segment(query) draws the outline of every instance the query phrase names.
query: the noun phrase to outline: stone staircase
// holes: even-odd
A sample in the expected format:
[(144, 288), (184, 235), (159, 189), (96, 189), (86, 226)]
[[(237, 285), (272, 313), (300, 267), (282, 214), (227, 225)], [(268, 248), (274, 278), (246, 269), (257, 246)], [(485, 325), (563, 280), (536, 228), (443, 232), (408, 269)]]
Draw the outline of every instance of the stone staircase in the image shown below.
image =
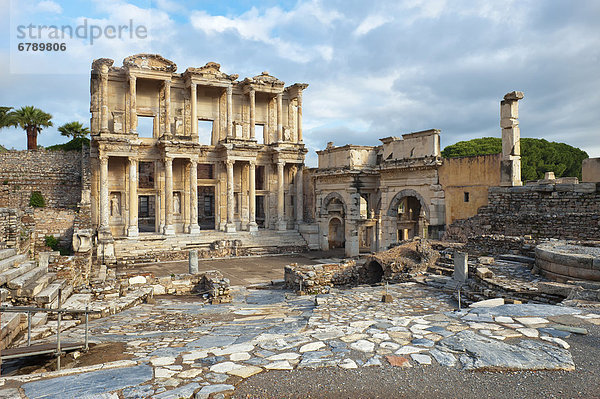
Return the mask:
[(299, 252), (308, 250), (308, 245), (300, 233), (295, 230), (278, 231), (268, 230), (260, 230), (254, 233), (246, 232), (227, 233), (218, 231), (203, 231), (198, 234), (182, 234), (174, 236), (167, 236), (156, 234), (143, 234), (135, 238), (115, 238), (114, 245), (117, 263), (122, 263), (126, 264), (154, 262), (168, 260), (186, 259), (189, 249), (199, 249), (200, 256), (211, 257), (218, 257), (248, 255), (262, 255), (295, 251)]

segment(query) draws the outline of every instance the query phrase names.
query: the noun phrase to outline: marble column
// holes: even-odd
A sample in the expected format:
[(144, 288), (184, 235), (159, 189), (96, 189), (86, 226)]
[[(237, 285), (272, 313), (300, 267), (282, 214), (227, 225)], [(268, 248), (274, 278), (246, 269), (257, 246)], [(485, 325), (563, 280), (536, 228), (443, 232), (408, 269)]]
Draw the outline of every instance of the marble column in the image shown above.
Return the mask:
[(278, 174), (277, 183), (277, 230), (287, 230), (287, 224), (285, 220), (284, 209), (284, 165), (285, 165), (283, 161), (277, 161), (277, 168)]
[(129, 79), (129, 84), (130, 106), (130, 134), (137, 134), (137, 117), (136, 94), (136, 77), (130, 74)]
[(190, 163), (190, 223), (190, 234), (195, 234), (201, 232), (198, 224), (198, 196), (197, 173), (197, 163), (194, 159)]
[(298, 167), (295, 178), (296, 182), (295, 186), (296, 190), (296, 220), (297, 224), (301, 224), (303, 221), (303, 214), (304, 210), (303, 205), (303, 166), (301, 163)]
[(190, 93), (191, 115), (191, 135), (197, 143), (198, 131), (197, 105), (197, 85), (192, 82), (190, 88)]
[(165, 135), (170, 136), (171, 134), (171, 111), (170, 113), (171, 105), (171, 80), (165, 80), (164, 83), (165, 108)]
[(259, 230), (256, 222), (256, 192), (255, 185), (256, 179), (255, 177), (256, 165), (255, 161), (250, 161), (249, 176), (249, 226), (248, 230), (252, 232)]
[(165, 160), (165, 220), (164, 235), (174, 235), (175, 233), (173, 223), (173, 167), (172, 169), (173, 159), (168, 157)]
[(108, 156), (102, 154), (100, 157), (100, 221), (99, 230), (103, 232), (110, 232), (109, 223), (109, 203), (108, 180)]
[(236, 227), (234, 221), (234, 175), (233, 171), (234, 165), (234, 160), (226, 160), (227, 170), (227, 217), (226, 232), (236, 232)]
[(138, 236), (139, 232), (138, 227), (138, 199), (137, 190), (138, 186), (137, 169), (137, 160), (133, 158), (129, 158), (129, 224), (127, 234), (130, 237), (134, 237)]
[(278, 93), (276, 99), (277, 97), (277, 141), (282, 143), (283, 139), (283, 109), (282, 100), (283, 96), (282, 93)]
[(232, 102), (232, 86), (228, 86), (226, 90), (227, 98), (227, 137), (233, 137), (233, 120), (232, 113), (233, 115)]
[(303, 142), (302, 129), (302, 93), (303, 92), (299, 91), (297, 97), (297, 126), (298, 138), (298, 142), (301, 143)]
[(254, 89), (250, 89), (249, 93), (250, 111), (250, 139), (255, 139), (255, 91)]
[(101, 77), (101, 88), (100, 95), (101, 99), (100, 120), (100, 132), (108, 132), (108, 69), (109, 69), (107, 65), (102, 65), (101, 70), (100, 79)]

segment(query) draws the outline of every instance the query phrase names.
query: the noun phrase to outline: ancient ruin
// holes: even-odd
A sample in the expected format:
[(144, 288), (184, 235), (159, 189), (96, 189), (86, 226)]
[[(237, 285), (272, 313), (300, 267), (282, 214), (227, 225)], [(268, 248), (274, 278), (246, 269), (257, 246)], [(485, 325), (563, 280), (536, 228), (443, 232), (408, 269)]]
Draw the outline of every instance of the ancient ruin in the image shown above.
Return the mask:
[[(231, 394), (246, 380), (265, 371), (373, 367), (426, 367), (434, 362), (455, 372), (466, 370), (575, 370), (577, 356), (570, 353), (571, 335), (597, 334), (600, 272), (600, 161), (584, 160), (582, 182), (574, 177), (556, 178), (550, 171), (542, 181), (522, 181), (518, 102), (525, 97), (519, 90), (506, 94), (500, 102), (501, 154), (446, 159), (441, 156), (440, 130), (433, 129), (382, 138), (379, 146), (333, 145), (318, 151), (318, 167), (306, 168), (302, 128), (302, 93), (309, 85), (300, 82), (289, 86), (266, 72), (245, 80), (224, 72), (216, 62), (178, 72), (175, 63), (156, 54), (138, 54), (125, 58), (119, 67), (106, 57), (93, 61), (91, 73), (91, 147), (75, 151), (11, 151), (0, 154), (0, 347), (6, 375), (0, 379), (0, 397), (112, 395), (116, 397), (205, 397)], [(47, 354), (29, 375), (15, 376), (22, 353)]]

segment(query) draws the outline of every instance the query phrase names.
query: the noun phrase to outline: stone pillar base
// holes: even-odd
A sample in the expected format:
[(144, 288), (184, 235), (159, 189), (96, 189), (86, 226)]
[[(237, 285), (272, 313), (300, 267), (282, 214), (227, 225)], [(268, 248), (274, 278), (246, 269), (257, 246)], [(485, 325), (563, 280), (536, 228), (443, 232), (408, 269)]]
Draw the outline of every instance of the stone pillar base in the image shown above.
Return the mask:
[(258, 230), (258, 225), (254, 222), (250, 222), (248, 225), (248, 231), (251, 232), (257, 232)]
[(198, 234), (200, 233), (200, 229), (199, 225), (195, 224), (197, 225), (190, 225), (189, 229), (189, 233), (192, 234)]
[(163, 234), (166, 235), (175, 235), (175, 231), (173, 226), (172, 225), (168, 225), (164, 227)]
[(110, 228), (100, 228), (98, 231), (98, 240), (102, 242), (103, 241), (112, 241), (113, 239), (113, 237)]
[(127, 235), (129, 237), (135, 237), (139, 236), (139, 231), (138, 226), (131, 226), (128, 228)]
[(236, 225), (233, 223), (227, 223), (225, 227), (225, 231), (228, 233), (232, 233), (236, 232)]
[(283, 231), (287, 230), (287, 222), (283, 221), (279, 221), (278, 223), (277, 221), (276, 227), (278, 231)]

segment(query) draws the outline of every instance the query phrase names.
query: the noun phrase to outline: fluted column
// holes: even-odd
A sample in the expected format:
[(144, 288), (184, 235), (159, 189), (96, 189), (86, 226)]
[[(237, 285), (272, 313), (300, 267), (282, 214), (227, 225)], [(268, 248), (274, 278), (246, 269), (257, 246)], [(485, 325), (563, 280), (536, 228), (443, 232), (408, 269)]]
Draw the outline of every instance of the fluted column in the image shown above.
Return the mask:
[(303, 165), (299, 165), (295, 176), (296, 182), (296, 220), (297, 224), (301, 224), (303, 221), (303, 214), (304, 210), (303, 205)]
[(137, 117), (136, 94), (136, 77), (130, 74), (129, 79), (129, 83), (130, 105), (130, 133), (137, 134)]
[(138, 236), (139, 232), (138, 227), (138, 200), (137, 189), (138, 185), (137, 170), (137, 161), (133, 158), (129, 158), (129, 224), (127, 234), (130, 237), (134, 237)]
[(287, 224), (285, 220), (284, 209), (284, 161), (278, 161), (277, 164), (278, 179), (277, 188), (277, 230), (287, 230)]
[(164, 83), (165, 101), (165, 134), (169, 137), (171, 134), (171, 122), (170, 124), (171, 116), (170, 110), (171, 108), (171, 81), (166, 79)]
[(254, 89), (250, 89), (249, 93), (250, 111), (250, 139), (255, 139), (255, 91)]
[(197, 138), (198, 136), (198, 129), (197, 106), (197, 85), (192, 82), (190, 88), (190, 93), (191, 115), (191, 133), (192, 137)]
[(194, 234), (199, 233), (200, 229), (198, 223), (198, 198), (197, 175), (197, 163), (194, 159), (190, 163), (190, 225), (190, 229), (189, 233)]
[(101, 88), (100, 95), (101, 99), (100, 120), (100, 132), (108, 132), (108, 69), (108, 65), (102, 65), (101, 70), (100, 79), (101, 77)]
[(232, 86), (228, 86), (226, 90), (227, 100), (227, 137), (233, 137), (233, 120), (232, 115), (233, 111), (232, 106)]
[(280, 94), (277, 94), (277, 138), (278, 142), (282, 142), (283, 140), (283, 107), (282, 100), (283, 96), (282, 93), (278, 93)]
[(297, 97), (297, 123), (298, 141), (299, 143), (303, 142), (302, 129), (302, 91), (299, 91)]
[(174, 235), (175, 233), (173, 223), (173, 172), (172, 167), (173, 159), (168, 156), (165, 160), (165, 220), (164, 235)]
[(257, 231), (258, 227), (256, 221), (256, 204), (255, 175), (256, 165), (255, 161), (250, 161), (249, 176), (249, 220), (250, 218), (249, 225), (249, 231)]
[(233, 160), (226, 160), (227, 170), (227, 217), (226, 232), (235, 232), (236, 230), (234, 219), (234, 176), (233, 172), (234, 162)]
[(108, 156), (104, 155), (100, 155), (100, 223), (99, 230), (105, 232), (110, 231), (109, 226), (109, 203), (108, 180)]

